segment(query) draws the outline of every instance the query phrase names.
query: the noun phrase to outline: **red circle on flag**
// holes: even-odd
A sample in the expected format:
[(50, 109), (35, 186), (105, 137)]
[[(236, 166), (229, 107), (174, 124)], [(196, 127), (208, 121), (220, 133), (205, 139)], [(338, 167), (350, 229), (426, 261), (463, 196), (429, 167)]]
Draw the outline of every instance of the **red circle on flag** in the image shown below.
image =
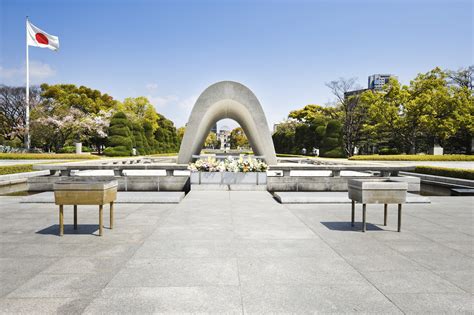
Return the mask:
[(49, 42), (47, 38), (44, 34), (40, 33), (37, 33), (36, 32), (35, 37), (38, 42), (38, 43), (48, 45)]

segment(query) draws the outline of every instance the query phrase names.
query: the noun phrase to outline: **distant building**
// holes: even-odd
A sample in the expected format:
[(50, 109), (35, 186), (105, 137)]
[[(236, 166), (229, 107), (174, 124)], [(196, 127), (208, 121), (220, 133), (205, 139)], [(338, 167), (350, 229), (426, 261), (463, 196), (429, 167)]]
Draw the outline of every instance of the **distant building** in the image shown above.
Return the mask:
[(217, 122), (211, 129), (210, 131), (216, 134), (217, 136)]
[(383, 86), (389, 82), (390, 78), (397, 78), (396, 76), (389, 74), (374, 74), (368, 77), (368, 87), (365, 89), (361, 89), (345, 92), (344, 95), (345, 98), (352, 96), (356, 96), (359, 95), (368, 90), (377, 91), (381, 91), (383, 90)]
[(396, 78), (396, 77), (390, 74), (374, 74), (368, 77), (368, 89), (379, 91), (382, 90), (384, 85), (388, 83), (390, 78)]
[(230, 148), (230, 131), (228, 130), (222, 129), (219, 131), (218, 138), (220, 141), (220, 148), (221, 150), (225, 150), (228, 148)]

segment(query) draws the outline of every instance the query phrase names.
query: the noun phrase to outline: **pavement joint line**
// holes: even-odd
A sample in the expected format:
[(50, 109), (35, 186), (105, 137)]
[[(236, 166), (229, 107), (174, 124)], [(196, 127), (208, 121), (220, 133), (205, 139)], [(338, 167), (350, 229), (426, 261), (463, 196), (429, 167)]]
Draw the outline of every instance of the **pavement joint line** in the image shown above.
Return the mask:
[[(300, 217), (294, 213), (291, 209), (288, 209), (295, 217), (315, 234), (328, 246), (340, 257), (359, 274), (373, 287), (378, 291), (392, 304), (398, 309), (399, 309), (401, 313), (406, 314), (402, 309), (383, 292), (363, 274), (356, 268), (332, 246), (323, 238), (312, 228), (303, 221), (302, 221)], [(378, 239), (377, 242), (379, 242)]]
[[(81, 311), (81, 313), (84, 313), (87, 308), (97, 299), (101, 297), (103, 292), (107, 287), (110, 283), (118, 274), (129, 261), (135, 256), (137, 251), (144, 245), (146, 238), (150, 236), (158, 227), (152, 230), (154, 231), (150, 233), (149, 233), (147, 237), (140, 241), (133, 252), (133, 254), (129, 256), (129, 258), (122, 261), (119, 266), (108, 281), (106, 282), (104, 286), (97, 291), (97, 295), (93, 296), (91, 300), (89, 302)], [(174, 209), (170, 208), (164, 216), (161, 221), (165, 219), (169, 216), (170, 216)], [(131, 212), (131, 214), (137, 212), (139, 208), (138, 208)]]
[[(243, 298), (242, 289), (242, 282), (240, 276), (240, 271), (238, 258), (236, 258), (237, 275), (239, 283), (239, 291), (241, 306), (241, 310), (242, 314), (245, 314), (245, 310)], [(235, 228), (234, 222), (234, 218), (232, 209), (232, 205), (230, 208), (231, 208), (230, 214), (232, 226), (233, 227), (232, 230), (234, 233), (234, 226)], [(229, 200), (230, 198), (230, 191), (229, 193)], [(214, 244), (215, 246), (215, 241)]]
[[(454, 248), (452, 248), (441, 243), (437, 243), (434, 239), (430, 238), (429, 237), (422, 234), (418, 234), (420, 233), (416, 231), (408, 230), (412, 233), (431, 242), (435, 243), (446, 248), (447, 249), (454, 251), (466, 257), (467, 258), (472, 258), (472, 257)], [(447, 227), (439, 224), (435, 220), (435, 222), (409, 214), (404, 214), (404, 216), (406, 215), (414, 217), (418, 219), (422, 219), (427, 221), (433, 224), (445, 227)], [(460, 233), (470, 237), (473, 236), (465, 233)], [(393, 247), (389, 244), (386, 244), (391, 248)]]

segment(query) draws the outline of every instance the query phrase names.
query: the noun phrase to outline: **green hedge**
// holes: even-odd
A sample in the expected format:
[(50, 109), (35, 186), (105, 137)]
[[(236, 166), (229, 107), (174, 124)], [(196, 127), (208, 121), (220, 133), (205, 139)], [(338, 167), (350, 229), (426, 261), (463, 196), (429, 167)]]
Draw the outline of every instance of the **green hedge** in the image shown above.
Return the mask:
[(131, 123), (128, 119), (125, 113), (121, 112), (117, 112), (111, 119), (110, 124), (108, 131), (107, 147), (104, 151), (105, 156), (130, 156), (132, 153), (132, 148), (134, 145), (135, 140), (134, 139), (131, 130)]
[(99, 157), (94, 155), (86, 154), (65, 154), (43, 153), (0, 153), (0, 160), (4, 159), (9, 160), (17, 160), (21, 159), (30, 160), (53, 159), (58, 159), (65, 160), (72, 159), (76, 160), (81, 159), (98, 159)]
[[(76, 147), (74, 146), (65, 146), (59, 150), (59, 153), (75, 153), (76, 151)], [(92, 152), (92, 149), (86, 146), (82, 146), (82, 152)]]
[(131, 152), (128, 147), (124, 146), (117, 146), (115, 147), (108, 147), (104, 150), (104, 154), (107, 156), (111, 157), (124, 156), (131, 156)]
[(321, 153), (321, 157), (332, 158), (345, 158), (345, 155), (342, 149), (340, 148), (336, 148), (329, 151), (327, 151), (322, 154)]
[(4, 166), (0, 166), (0, 175), (4, 175), (17, 173), (30, 172), (34, 171), (33, 169), (33, 165), (31, 164), (21, 164), (17, 165), (12, 165)]
[(369, 160), (392, 161), (474, 161), (474, 155), (356, 155), (358, 156), (353, 156), (348, 159), (352, 160)]
[(413, 172), (416, 173), (441, 176), (457, 178), (463, 179), (474, 180), (474, 169), (470, 169), (450, 168), (443, 167), (421, 166), (417, 166)]

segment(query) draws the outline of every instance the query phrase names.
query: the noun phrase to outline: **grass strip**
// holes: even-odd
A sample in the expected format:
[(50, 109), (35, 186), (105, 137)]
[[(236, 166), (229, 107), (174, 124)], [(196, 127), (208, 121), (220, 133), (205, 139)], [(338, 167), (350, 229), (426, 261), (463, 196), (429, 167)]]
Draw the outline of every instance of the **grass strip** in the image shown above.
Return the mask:
[(367, 160), (388, 161), (474, 161), (474, 155), (462, 155), (458, 154), (456, 155), (359, 155), (350, 157), (349, 160)]

